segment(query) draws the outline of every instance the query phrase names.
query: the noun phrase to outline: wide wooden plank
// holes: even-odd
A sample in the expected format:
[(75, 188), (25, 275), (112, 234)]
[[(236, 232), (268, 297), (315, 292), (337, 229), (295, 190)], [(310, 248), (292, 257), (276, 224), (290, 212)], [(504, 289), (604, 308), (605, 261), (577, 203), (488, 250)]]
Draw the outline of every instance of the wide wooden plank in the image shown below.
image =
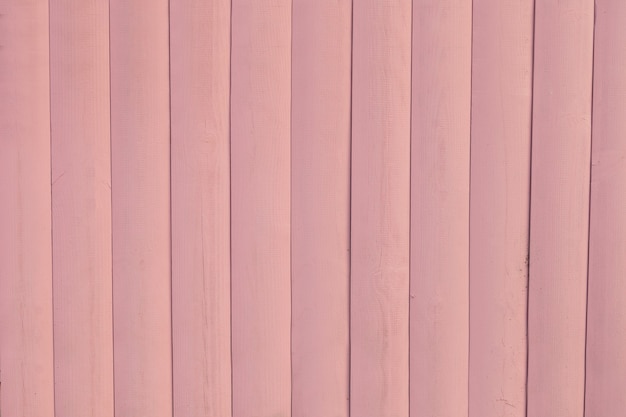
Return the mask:
[(471, 142), (470, 227), (470, 316), (469, 417), (525, 417), (526, 401), (526, 371), (527, 343), (526, 334), (530, 176), (533, 26), (533, 1), (474, 0), (473, 4)]
[(58, 415), (113, 416), (112, 268), (111, 257), (111, 207), (109, 81), (109, 10), (107, 1), (84, 2), (79, 0), (63, 0), (50, 3), (50, 55), (53, 257), (55, 380), (55, 408)]
[(140, 1), (110, 0), (112, 188), (114, 358), (115, 414), (119, 416), (172, 416), (170, 273), (170, 171), (168, 21), (168, 0)]
[(594, 2), (590, 0), (564, 0), (559, 2), (536, 2), (535, 15), (531, 197), (528, 336), (529, 340), (527, 416), (532, 417), (548, 416), (559, 417), (583, 416), (587, 267), (590, 143)]
[(232, 0), (231, 93), (231, 156), (232, 330), (233, 390), (233, 415), (238, 417), (257, 416), (291, 416), (290, 326), (291, 315), (290, 300), (290, 168), (291, 0), (264, 2), (249, 0)]
[(411, 416), (447, 417), (465, 415), (468, 411), (468, 376), (469, 224), (470, 126), (472, 2), (468, 0), (416, 0), (413, 5), (412, 141), (411, 146), (411, 288), (410, 346)]
[(626, 308), (624, 301), (626, 293), (626, 260), (623, 256), (626, 252), (626, 50), (626, 3), (619, 0), (596, 0), (593, 87), (593, 115), (589, 257), (586, 363), (586, 386), (585, 416), (617, 417), (623, 415), (626, 405)]
[(294, 417), (308, 417), (323, 416), (347, 417), (349, 412), (349, 344), (350, 146), (351, 49), (351, 1), (321, 0), (294, 0), (293, 5), (292, 108), (292, 204), (292, 256), (292, 408)]
[(352, 128), (351, 215), (351, 348), (350, 415), (363, 417), (394, 416), (409, 416), (409, 274), (410, 158), (411, 26), (411, 0), (399, 0), (383, 2), (375, 0), (354, 1), (353, 10)]
[(173, 388), (174, 416), (231, 416), (230, 301), (230, 245), (229, 116), (230, 44), (230, 0), (171, 0), (170, 8), (171, 94), (172, 260)]
[(52, 291), (50, 164), (49, 67), (48, 0), (25, 1), (17, 0), (5, 0), (0, 3), (0, 238), (0, 414), (6, 417), (54, 417)]

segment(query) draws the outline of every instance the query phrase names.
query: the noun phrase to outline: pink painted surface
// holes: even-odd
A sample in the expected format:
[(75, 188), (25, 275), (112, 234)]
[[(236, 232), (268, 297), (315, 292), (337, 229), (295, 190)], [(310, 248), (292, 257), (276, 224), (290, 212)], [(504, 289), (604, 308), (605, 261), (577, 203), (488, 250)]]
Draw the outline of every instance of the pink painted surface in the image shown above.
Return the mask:
[(3, 0), (0, 5), (0, 264), (0, 414), (5, 417), (54, 417), (51, 229), (50, 164), (50, 134), (48, 26), (48, 1), (31, 1)]
[(112, 189), (114, 353), (115, 415), (120, 416), (163, 417), (172, 415), (170, 272), (170, 169), (168, 2), (164, 0), (154, 1), (143, 0), (137, 1), (112, 0), (110, 4)]
[(528, 336), (529, 340), (527, 417), (566, 417), (583, 415), (584, 387), (588, 220), (591, 123), (592, 64), (594, 5), (592, 0), (569, 0), (558, 2), (536, 2), (535, 18), (531, 197)]
[(350, 318), (351, 344), (350, 415), (366, 417), (390, 416), (409, 416), (409, 288), (410, 148), (411, 2), (407, 0), (384, 2), (373, 0), (354, 1), (353, 19), (352, 122), (351, 233), (351, 314)]
[(587, 337), (585, 416), (619, 417), (624, 413), (626, 405), (626, 307), (624, 298), (626, 291), (626, 204), (626, 51), (623, 46), (626, 41), (626, 3), (618, 0), (596, 0), (596, 11), (593, 86), (593, 113), (589, 256)]
[(416, 0), (413, 5), (413, 38), (411, 178), (411, 277), (410, 358), (411, 416), (445, 417), (466, 415), (468, 411), (469, 273), (469, 211), (471, 68), (471, 29), (472, 9), (470, 0), (450, 0), (435, 2), (428, 0)]
[(291, 0), (264, 2), (245, 0), (232, 0), (231, 86), (231, 174), (232, 308), (233, 415), (237, 417), (257, 416), (262, 417), (287, 417), (291, 415), (290, 327), (291, 321), (290, 248), (290, 170)]
[(533, 23), (533, 1), (507, 2), (496, 0), (474, 0), (473, 15), (471, 141), (470, 234), (470, 314), (469, 417), (525, 417), (526, 405), (526, 372), (527, 340), (526, 336), (531, 132)]
[(109, 56), (108, 1), (84, 2), (74, 0), (52, 1), (50, 8), (51, 137), (54, 315), (55, 407), (57, 415), (113, 416), (112, 271), (111, 256), (111, 197), (109, 107)]
[(322, 416), (345, 417), (349, 416), (349, 343), (350, 147), (351, 43), (351, 1), (317, 0), (294, 0), (293, 5), (292, 106), (291, 150), (291, 197), (292, 327), (292, 408), (294, 417), (313, 417)]
[(229, 160), (230, 1), (172, 0), (170, 4), (171, 125), (171, 160), (172, 252), (173, 388), (174, 416), (231, 416), (230, 285), (230, 201)]

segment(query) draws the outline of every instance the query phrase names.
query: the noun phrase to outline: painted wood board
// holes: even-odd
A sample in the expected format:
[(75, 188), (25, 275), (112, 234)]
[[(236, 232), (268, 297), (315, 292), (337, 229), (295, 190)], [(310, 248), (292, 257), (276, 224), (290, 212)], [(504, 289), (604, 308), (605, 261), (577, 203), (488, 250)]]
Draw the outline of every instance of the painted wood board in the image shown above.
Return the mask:
[(111, 195), (109, 91), (109, 10), (107, 1), (84, 2), (72, 0), (52, 1), (50, 8), (51, 149), (52, 171), (52, 223), (54, 303), (55, 407), (57, 415), (113, 416), (112, 260), (111, 255)]
[(429, 416), (438, 417), (464, 415), (468, 412), (469, 277), (469, 229), (470, 137), (472, 5), (469, 0), (450, 0), (438, 2), (418, 0), (413, 3), (413, 36), (411, 186), (411, 305), (410, 330), (411, 416)]
[(626, 408), (626, 399), (624, 395), (626, 383), (626, 308), (624, 304), (626, 267), (624, 256), (626, 252), (626, 80), (626, 48), (626, 3), (614, 0), (596, 0), (594, 54), (592, 128), (592, 156), (591, 179), (588, 294), (586, 355), (585, 416), (619, 417)]
[(115, 414), (123, 416), (140, 416), (163, 417), (172, 415), (170, 251), (170, 185), (169, 56), (168, 1), (130, 1), (112, 0), (110, 4), (112, 189), (114, 354)]
[(594, 2), (590, 0), (569, 0), (558, 2), (536, 2), (535, 11), (531, 199), (528, 333), (529, 340), (527, 417), (551, 416), (558, 417), (583, 415), (585, 364), (585, 340), (590, 152)]
[(231, 208), (232, 306), (233, 416), (276, 416), (287, 417), (291, 415), (290, 328), (291, 324), (290, 245), (290, 165), (291, 45), (291, 0), (260, 2), (246, 0), (232, 0), (231, 82)]
[(27, 1), (7, 0), (0, 3), (0, 197), (0, 327), (0, 412), (3, 416), (38, 417), (54, 417), (52, 278), (50, 169), (50, 126), (48, 1)]
[(528, 255), (532, 91), (533, 1), (513, 1), (475, 0), (473, 4), (471, 141), (470, 210), (470, 314), (469, 417), (525, 417), (526, 403), (527, 311)]
[(172, 248), (173, 392), (174, 416), (204, 415), (231, 416), (230, 285), (230, 177), (229, 137), (230, 49), (230, 1), (171, 0), (170, 5), (171, 104)]
[(349, 287), (350, 262), (350, 117), (351, 77), (351, 2), (296, 0), (293, 4), (292, 91), (291, 166), (292, 333), (292, 408), (294, 417), (336, 416), (347, 417), (349, 412)]
[(409, 416), (409, 268), (410, 164), (411, 44), (411, 2), (404, 0), (384, 2), (366, 0), (353, 3), (352, 131), (351, 206), (351, 301), (350, 414), (356, 416)]

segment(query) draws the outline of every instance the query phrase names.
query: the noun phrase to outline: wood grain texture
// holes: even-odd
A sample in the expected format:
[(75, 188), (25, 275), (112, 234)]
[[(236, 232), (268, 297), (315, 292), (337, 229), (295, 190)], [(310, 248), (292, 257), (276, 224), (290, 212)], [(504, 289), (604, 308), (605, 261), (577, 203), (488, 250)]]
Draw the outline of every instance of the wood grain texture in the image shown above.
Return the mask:
[(112, 262), (111, 257), (111, 205), (109, 83), (109, 10), (107, 1), (86, 2), (73, 0), (62, 0), (50, 3), (50, 53), (53, 260), (55, 380), (55, 407), (57, 415), (113, 416)]
[(290, 166), (291, 0), (278, 0), (259, 2), (248, 0), (232, 0), (231, 96), (231, 168), (232, 314), (233, 405), (233, 415), (239, 417), (287, 417), (291, 415), (290, 323), (291, 318), (290, 281)]
[(322, 416), (347, 417), (349, 412), (349, 344), (350, 144), (351, 50), (351, 1), (329, 1), (294, 0), (293, 4), (292, 109), (292, 204), (292, 396), (294, 417), (311, 417)]
[(407, 0), (388, 1), (363, 0), (353, 2), (353, 45), (351, 237), (351, 357), (350, 414), (362, 417), (387, 416), (400, 417), (409, 415), (409, 301), (410, 138), (411, 48), (411, 2)]
[(114, 348), (115, 396), (115, 415), (120, 416), (140, 416), (163, 417), (172, 415), (170, 272), (170, 170), (168, 23), (168, 2), (164, 0), (154, 1), (142, 0), (136, 1), (110, 0), (112, 188)]
[(469, 417), (525, 417), (526, 401), (526, 372), (527, 342), (526, 335), (530, 174), (533, 27), (533, 1), (474, 0), (473, 5), (472, 88), (471, 129), (470, 241), (470, 330)]
[(527, 416), (532, 417), (548, 416), (559, 417), (583, 415), (588, 224), (593, 33), (594, 5), (592, 0), (567, 0), (558, 2), (536, 2), (535, 13), (531, 202), (528, 327), (529, 347)]
[(50, 178), (50, 142), (48, 1), (33, 1), (5, 0), (0, 3), (0, 197), (0, 322), (0, 415), (7, 417), (54, 417), (52, 291), (51, 215)]
[(593, 88), (593, 113), (589, 257), (586, 365), (586, 387), (585, 416), (619, 417), (626, 408), (626, 308), (624, 301), (626, 290), (626, 260), (624, 256), (626, 249), (626, 61), (626, 3), (618, 0), (596, 0)]
[(229, 87), (230, 75), (230, 1), (172, 0), (170, 4), (171, 96), (172, 226), (172, 288), (174, 416), (231, 416), (230, 275)]
[(468, 411), (468, 354), (469, 332), (468, 326), (469, 276), (469, 194), (471, 62), (471, 36), (472, 2), (468, 0), (448, 0), (444, 1), (416, 0), (413, 5), (412, 141), (411, 150), (411, 303), (410, 329), (411, 416), (447, 417), (465, 415)]

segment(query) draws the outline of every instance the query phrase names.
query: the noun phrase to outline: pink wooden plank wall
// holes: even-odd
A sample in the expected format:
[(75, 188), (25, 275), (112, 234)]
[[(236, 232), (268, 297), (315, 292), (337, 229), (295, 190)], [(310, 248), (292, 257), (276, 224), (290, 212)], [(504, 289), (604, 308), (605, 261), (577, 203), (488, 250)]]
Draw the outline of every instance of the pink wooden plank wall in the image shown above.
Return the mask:
[(533, 0), (503, 2), (499, 0), (475, 0), (473, 13), (472, 52), (470, 234), (470, 300), (469, 417), (524, 417), (526, 413), (526, 334), (530, 176), (533, 27)]
[(50, 163), (50, 110), (48, 2), (40, 0), (26, 2), (3, 0), (0, 4), (0, 415), (7, 417), (54, 417), (51, 220)]
[(233, 416), (289, 416), (291, 408), (291, 380), (290, 339), (291, 317), (290, 248), (290, 172), (291, 2), (287, 0), (260, 2), (253, 0), (232, 0), (231, 88), (231, 210), (232, 272), (231, 276)]
[(173, 404), (175, 416), (228, 416), (231, 412), (230, 278), (230, 177), (229, 155), (230, 1), (171, 0), (170, 7), (171, 128), (172, 286)]
[(411, 417), (426, 416), (440, 417), (466, 415), (468, 408), (468, 370), (469, 234), (470, 120), (472, 12), (471, 0), (449, 0), (434, 2), (430, 0), (415, 0), (413, 6), (411, 164), (411, 278), (410, 357)]
[(349, 294), (350, 260), (350, 180), (351, 16), (352, 8), (351, 1), (319, 0), (293, 0), (291, 120), (291, 214), (292, 348), (292, 411), (294, 416), (307, 417), (328, 416), (349, 417)]
[(120, 416), (144, 416), (159, 417), (172, 415), (171, 341), (170, 218), (169, 48), (168, 4), (166, 0), (142, 0), (138, 1), (110, 0), (110, 33), (112, 208), (114, 355), (115, 415)]
[(589, 184), (591, 131), (592, 66), (594, 5), (592, 0), (569, 0), (558, 2), (537, 2), (535, 9), (532, 152), (530, 227), (529, 301), (528, 312), (528, 374), (527, 417), (553, 416), (560, 417), (583, 415), (585, 368), (585, 341)]
[(241, 417), (454, 417), (621, 417), (626, 406), (626, 308), (624, 302), (626, 263), (626, 116), (626, 4), (619, 0), (438, 0), (208, 0), (57, 0), (0, 0), (0, 414), (4, 417), (102, 416), (177, 417), (201, 415)]
[(350, 415), (367, 417), (384, 416), (408, 416), (409, 372), (409, 305), (408, 301), (409, 271), (410, 91), (411, 67), (411, 3), (406, 0), (396, 0), (386, 3), (375, 0), (354, 1), (353, 21), (352, 118), (351, 222), (350, 407)]
[(593, 88), (591, 181), (588, 294), (585, 402), (585, 416), (620, 417), (626, 408), (626, 399), (624, 395), (626, 384), (626, 304), (623, 299), (626, 292), (626, 208), (626, 49), (626, 3), (618, 0), (597, 0), (594, 48), (594, 81)]
[(111, 245), (111, 186), (109, 72), (109, 10), (107, 1), (84, 2), (72, 0), (50, 2), (50, 55), (52, 195), (53, 288), (54, 294), (55, 410), (57, 415), (72, 415), (113, 416), (112, 270)]

